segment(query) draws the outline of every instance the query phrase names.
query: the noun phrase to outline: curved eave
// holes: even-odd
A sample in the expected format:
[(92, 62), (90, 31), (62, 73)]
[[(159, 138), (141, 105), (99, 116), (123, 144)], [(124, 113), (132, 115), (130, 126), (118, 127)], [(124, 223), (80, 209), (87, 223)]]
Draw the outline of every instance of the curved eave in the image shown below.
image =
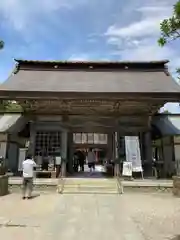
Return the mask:
[(44, 92), (40, 91), (20, 91), (6, 90), (0, 89), (0, 99), (18, 100), (19, 99), (42, 99), (56, 100), (64, 98), (65, 99), (82, 98), (86, 99), (91, 98), (99, 99), (111, 97), (115, 99), (137, 100), (149, 100), (153, 101), (160, 100), (167, 102), (176, 102), (180, 100), (180, 92), (170, 92), (172, 93), (164, 92), (152, 92), (154, 93), (148, 92), (120, 92), (122, 93), (116, 92), (89, 92), (91, 93), (85, 92), (56, 92), (48, 91)]
[(39, 64), (43, 63), (52, 64), (56, 63), (63, 64), (70, 64), (72, 63), (79, 64), (77, 63), (84, 64), (82, 63), (87, 64), (85, 63), (92, 64), (100, 64), (104, 63), (111, 64), (120, 64), (118, 65), (125, 64), (165, 64), (169, 63), (169, 60), (167, 59), (160, 60), (154, 61), (63, 61), (55, 60), (49, 61), (33, 60), (14, 59), (14, 61), (15, 61), (20, 64), (25, 63)]
[(172, 115), (165, 115), (167, 116), (160, 115), (162, 116), (158, 116), (154, 117), (153, 122), (153, 124), (158, 130), (161, 134), (161, 136), (173, 136), (180, 135), (180, 116)]

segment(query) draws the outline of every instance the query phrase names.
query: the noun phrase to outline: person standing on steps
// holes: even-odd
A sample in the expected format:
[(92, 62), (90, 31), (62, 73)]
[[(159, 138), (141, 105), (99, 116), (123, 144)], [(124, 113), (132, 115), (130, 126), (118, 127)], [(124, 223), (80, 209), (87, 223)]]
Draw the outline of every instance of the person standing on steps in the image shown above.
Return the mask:
[(25, 199), (26, 199), (26, 191), (27, 193), (27, 199), (30, 199), (32, 196), (33, 184), (34, 170), (36, 166), (36, 164), (33, 159), (31, 155), (29, 154), (23, 162), (22, 164), (23, 174), (23, 178), (22, 195), (23, 195), (22, 198)]
[(92, 148), (90, 148), (87, 156), (88, 166), (90, 170), (90, 173), (92, 173), (93, 169), (95, 172), (95, 166), (96, 156), (94, 152), (93, 153)]

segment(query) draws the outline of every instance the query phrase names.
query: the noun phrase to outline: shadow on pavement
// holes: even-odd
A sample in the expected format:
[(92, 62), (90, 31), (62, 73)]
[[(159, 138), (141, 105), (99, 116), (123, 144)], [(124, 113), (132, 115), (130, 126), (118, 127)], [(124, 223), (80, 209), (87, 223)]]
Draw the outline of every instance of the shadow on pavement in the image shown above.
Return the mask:
[(40, 194), (34, 194), (28, 199), (34, 199), (40, 196)]
[(180, 235), (178, 235), (176, 236), (169, 240), (180, 240)]

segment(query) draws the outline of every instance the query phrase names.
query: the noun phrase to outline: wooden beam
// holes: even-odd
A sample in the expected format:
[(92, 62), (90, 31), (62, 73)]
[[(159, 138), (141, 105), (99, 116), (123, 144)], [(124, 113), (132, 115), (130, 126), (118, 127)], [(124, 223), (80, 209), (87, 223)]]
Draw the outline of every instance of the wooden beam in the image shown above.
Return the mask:
[(115, 93), (105, 92), (53, 92), (31, 91), (18, 91), (0, 90), (0, 99), (17, 100), (24, 100), (31, 99), (44, 100), (55, 99), (53, 100), (64, 99), (80, 99), (85, 98), (85, 99), (89, 98), (98, 99), (107, 99), (107, 98), (123, 100), (126, 99), (130, 100), (147, 101), (153, 101), (155, 102), (161, 100), (167, 102), (178, 102), (180, 99), (180, 92), (169, 92), (171, 93), (163, 92), (119, 92)]

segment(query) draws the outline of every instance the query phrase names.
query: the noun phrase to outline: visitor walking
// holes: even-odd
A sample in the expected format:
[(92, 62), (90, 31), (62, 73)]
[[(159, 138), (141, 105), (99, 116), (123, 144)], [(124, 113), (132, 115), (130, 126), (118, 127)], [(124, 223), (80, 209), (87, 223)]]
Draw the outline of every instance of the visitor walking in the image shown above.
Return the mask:
[(78, 156), (78, 152), (77, 151), (74, 153), (73, 162), (73, 166), (74, 172), (76, 172), (77, 174), (78, 170), (79, 162)]
[(21, 198), (26, 199), (26, 191), (27, 193), (27, 199), (30, 199), (32, 196), (33, 185), (34, 169), (36, 166), (36, 164), (32, 158), (32, 156), (30, 155), (28, 155), (25, 160), (24, 160), (22, 164), (23, 172), (23, 186), (22, 191), (23, 197)]
[(78, 157), (80, 169), (80, 171), (84, 172), (85, 156), (82, 151), (78, 151)]
[(61, 172), (61, 168), (62, 160), (61, 155), (57, 156), (55, 158), (56, 174), (56, 178), (58, 178), (59, 177)]
[(96, 158), (95, 154), (92, 150), (92, 148), (90, 148), (87, 156), (88, 166), (90, 170), (90, 172), (91, 174), (94, 169), (95, 171), (95, 164)]

